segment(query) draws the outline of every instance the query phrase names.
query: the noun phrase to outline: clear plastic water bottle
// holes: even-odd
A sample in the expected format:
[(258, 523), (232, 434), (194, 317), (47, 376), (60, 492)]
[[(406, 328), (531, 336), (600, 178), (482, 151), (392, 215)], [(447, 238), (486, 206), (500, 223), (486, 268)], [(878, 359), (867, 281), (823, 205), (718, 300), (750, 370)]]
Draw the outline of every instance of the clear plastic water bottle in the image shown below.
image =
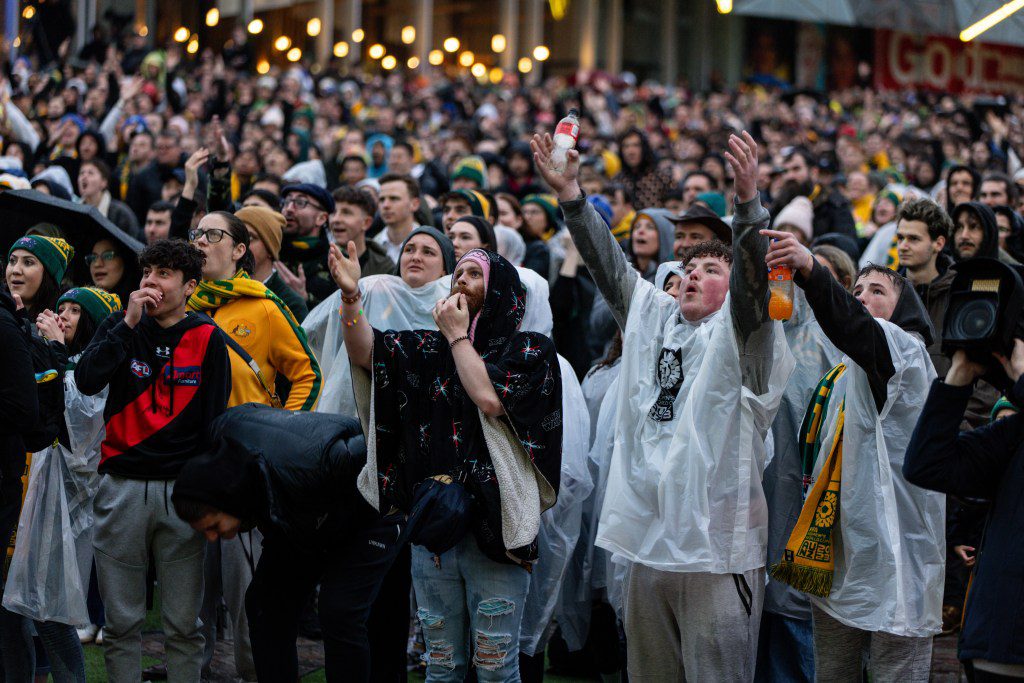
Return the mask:
[(787, 266), (777, 266), (769, 269), (768, 281), (769, 279), (770, 298), (768, 306), (770, 319), (783, 321), (793, 317), (793, 298), (794, 294), (791, 268)]
[(558, 173), (565, 170), (567, 163), (567, 152), (575, 147), (579, 136), (579, 111), (573, 107), (556, 127), (553, 140), (554, 146), (550, 162), (550, 168)]

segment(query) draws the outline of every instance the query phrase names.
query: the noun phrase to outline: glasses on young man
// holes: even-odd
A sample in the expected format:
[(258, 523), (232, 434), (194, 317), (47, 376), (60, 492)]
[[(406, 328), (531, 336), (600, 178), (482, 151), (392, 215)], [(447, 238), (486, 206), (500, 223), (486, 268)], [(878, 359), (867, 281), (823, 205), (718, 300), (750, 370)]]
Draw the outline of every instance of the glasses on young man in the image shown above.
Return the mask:
[(316, 203), (304, 197), (287, 196), (289, 197), (284, 198), (282, 202), (282, 208), (286, 207), (290, 204), (294, 204), (295, 208), (301, 210), (311, 206), (318, 210), (324, 211), (324, 209)]
[(85, 255), (84, 259), (87, 265), (91, 265), (98, 260), (102, 260), (104, 262), (111, 262), (117, 257), (117, 253), (113, 250), (107, 250), (98, 254), (92, 253)]
[(230, 237), (230, 233), (226, 230), (214, 228), (204, 229), (206, 230), (194, 229), (189, 231), (188, 235), (190, 242), (195, 242), (204, 237), (209, 244), (214, 244), (218, 243), (226, 236)]

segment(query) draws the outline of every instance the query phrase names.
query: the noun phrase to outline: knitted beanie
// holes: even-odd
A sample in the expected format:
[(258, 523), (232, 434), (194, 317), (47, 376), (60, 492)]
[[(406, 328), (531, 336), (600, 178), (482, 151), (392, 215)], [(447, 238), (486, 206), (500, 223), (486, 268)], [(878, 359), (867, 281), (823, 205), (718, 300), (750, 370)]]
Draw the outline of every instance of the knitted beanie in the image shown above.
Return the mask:
[(77, 287), (69, 290), (59, 297), (57, 306), (66, 301), (79, 304), (84, 312), (88, 314), (94, 323), (98, 325), (113, 312), (121, 310), (122, 306), (120, 299), (117, 295), (96, 287)]
[(27, 235), (16, 240), (8, 252), (8, 259), (15, 250), (25, 250), (33, 254), (39, 259), (47, 273), (59, 284), (62, 280), (67, 269), (70, 260), (74, 255), (74, 249), (68, 242), (63, 239), (38, 235)]

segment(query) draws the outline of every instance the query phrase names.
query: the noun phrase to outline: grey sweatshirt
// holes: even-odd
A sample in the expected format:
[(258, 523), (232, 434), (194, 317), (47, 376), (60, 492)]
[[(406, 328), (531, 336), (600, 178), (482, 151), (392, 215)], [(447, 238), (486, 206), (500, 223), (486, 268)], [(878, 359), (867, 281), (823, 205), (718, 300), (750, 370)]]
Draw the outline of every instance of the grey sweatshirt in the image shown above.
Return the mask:
[[(748, 202), (736, 204), (733, 225), (732, 264), (730, 278), (730, 311), (737, 339), (745, 386), (760, 394), (766, 389), (772, 356), (771, 342), (772, 326), (767, 310), (768, 292), (767, 268), (764, 262), (769, 240), (758, 232), (769, 225), (770, 216), (756, 197)], [(625, 329), (631, 299), (639, 277), (602, 219), (583, 197), (560, 204), (566, 223), (581, 256), (620, 328)]]

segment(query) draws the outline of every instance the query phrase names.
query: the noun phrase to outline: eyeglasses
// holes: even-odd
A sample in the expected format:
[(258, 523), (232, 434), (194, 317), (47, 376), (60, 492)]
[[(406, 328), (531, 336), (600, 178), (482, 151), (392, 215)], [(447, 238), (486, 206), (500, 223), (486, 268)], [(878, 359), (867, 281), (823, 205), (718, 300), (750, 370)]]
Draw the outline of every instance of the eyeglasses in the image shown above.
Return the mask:
[(318, 210), (324, 210), (321, 206), (304, 197), (297, 197), (289, 196), (282, 200), (282, 208), (286, 207), (290, 204), (294, 204), (295, 208), (301, 210), (307, 208), (308, 206), (312, 206)]
[(117, 253), (113, 250), (106, 250), (99, 254), (91, 253), (84, 256), (85, 264), (91, 265), (98, 260), (102, 260), (104, 262), (111, 262), (117, 257)]
[(191, 242), (195, 242), (204, 237), (209, 244), (214, 244), (218, 243), (226, 236), (230, 237), (230, 233), (226, 230), (214, 228), (204, 230), (196, 229), (189, 231), (188, 235)]

